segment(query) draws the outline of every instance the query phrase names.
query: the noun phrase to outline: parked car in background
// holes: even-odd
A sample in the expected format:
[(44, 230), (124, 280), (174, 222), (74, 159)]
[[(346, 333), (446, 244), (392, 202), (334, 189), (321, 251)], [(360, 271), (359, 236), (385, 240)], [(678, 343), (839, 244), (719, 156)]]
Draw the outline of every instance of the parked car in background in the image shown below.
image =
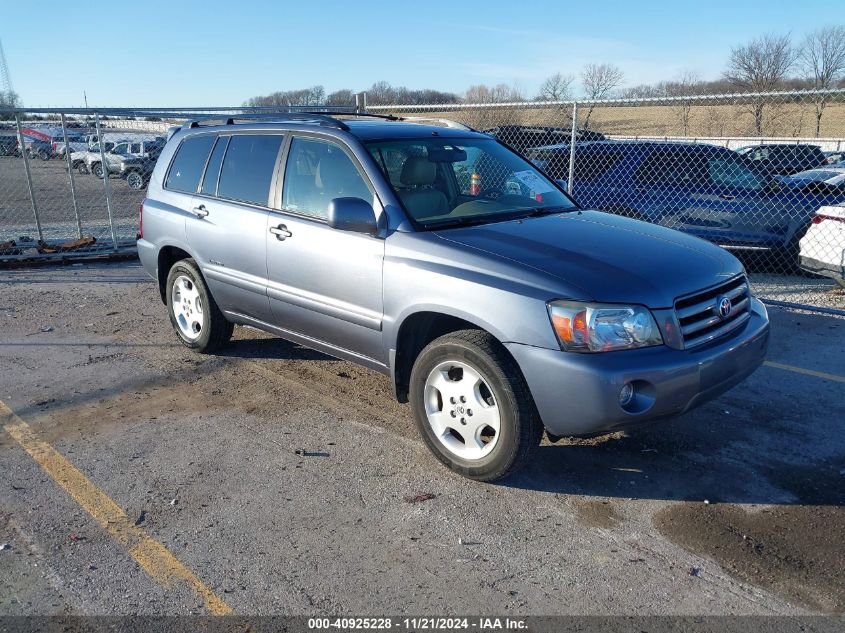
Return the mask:
[(88, 149), (90, 145), (88, 137), (86, 135), (75, 133), (74, 134), (68, 133), (68, 142), (66, 146), (63, 135), (60, 141), (57, 141), (52, 144), (53, 154), (56, 157), (61, 158), (65, 158), (65, 154), (68, 150), (68, 146), (71, 153), (80, 151), (84, 151)]
[(762, 363), (768, 346), (769, 324), (765, 306), (751, 294), (742, 265), (733, 255), (705, 241), (662, 227), (578, 207), (556, 184), (503, 144), (470, 129), (295, 112), (264, 122), (237, 123), (234, 117), (190, 122), (170, 138), (154, 171), (142, 209), (137, 253), (144, 268), (156, 281), (176, 337), (196, 352), (214, 352), (230, 341), (235, 323), (255, 327), (386, 374), (399, 401), (410, 403), (419, 433), (438, 460), (462, 475), (486, 481), (502, 478), (530, 461), (545, 431), (553, 442), (565, 435), (591, 435), (682, 414), (740, 383)]
[[(569, 145), (571, 138), (571, 129), (558, 127), (505, 125), (484, 130), (484, 133), (489, 135), (504, 143), (520, 152), (524, 152), (530, 148), (554, 145)], [(576, 142), (604, 140), (605, 136), (600, 132), (584, 129), (578, 129), (576, 133)]]
[[(90, 173), (90, 165), (95, 161), (101, 161), (99, 144), (94, 144), (90, 149), (83, 151), (71, 152), (71, 168), (76, 170), (81, 174), (86, 174)], [(113, 141), (104, 141), (104, 151), (107, 153), (111, 152), (118, 143)]]
[(763, 144), (741, 147), (735, 151), (762, 173), (777, 175), (789, 175), (826, 164), (826, 157), (819, 146), (808, 144)]
[(14, 136), (8, 135), (0, 136), (0, 156), (12, 156), (18, 154), (18, 139)]
[(800, 262), (801, 268), (807, 271), (834, 279), (839, 285), (845, 287), (845, 205), (839, 204), (820, 208), (813, 217), (812, 222), (804, 237), (800, 241)]
[(48, 161), (54, 156), (53, 149), (53, 143), (47, 141), (36, 139), (25, 139), (25, 145), (28, 157), (31, 159), (37, 158), (43, 161)]
[(805, 171), (789, 176), (780, 176), (776, 178), (781, 182), (809, 194), (842, 195), (845, 191), (845, 166), (830, 165), (823, 167)]
[(145, 188), (148, 183), (164, 144), (159, 143), (154, 146), (150, 147), (146, 156), (127, 156), (120, 162), (119, 169), (119, 176), (126, 181), (130, 189), (137, 190)]
[(826, 165), (831, 165), (843, 162), (845, 162), (845, 150), (838, 151), (830, 151), (824, 152)]
[[(101, 157), (98, 152), (89, 152), (86, 158), (88, 171), (97, 177), (103, 178), (104, 173), (113, 174), (120, 174), (120, 163), (128, 157), (148, 158), (151, 153), (160, 152), (163, 142), (159, 136), (145, 139), (119, 141)], [(106, 170), (103, 170), (102, 159), (105, 158)]]
[[(845, 195), (809, 192), (754, 169), (754, 162), (747, 162), (731, 150), (713, 145), (677, 142), (631, 141), (606, 141), (577, 144), (575, 157), (573, 195), (580, 205), (653, 222), (689, 233), (729, 248), (739, 249), (770, 250), (782, 271), (798, 267), (798, 241), (809, 226), (812, 216), (820, 206), (845, 199)], [(536, 149), (529, 152), (529, 158), (554, 178), (567, 179), (568, 155), (557, 147)]]

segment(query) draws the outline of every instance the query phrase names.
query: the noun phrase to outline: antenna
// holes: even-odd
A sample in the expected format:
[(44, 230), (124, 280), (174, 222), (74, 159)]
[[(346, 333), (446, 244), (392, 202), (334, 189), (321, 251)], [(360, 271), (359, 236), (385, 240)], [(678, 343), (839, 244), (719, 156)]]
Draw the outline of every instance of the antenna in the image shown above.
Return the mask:
[(17, 105), (13, 102), (16, 96), (11, 81), (8, 65), (2, 45), (2, 40), (0, 40), (0, 86), (2, 86), (2, 90), (9, 102), (7, 105)]

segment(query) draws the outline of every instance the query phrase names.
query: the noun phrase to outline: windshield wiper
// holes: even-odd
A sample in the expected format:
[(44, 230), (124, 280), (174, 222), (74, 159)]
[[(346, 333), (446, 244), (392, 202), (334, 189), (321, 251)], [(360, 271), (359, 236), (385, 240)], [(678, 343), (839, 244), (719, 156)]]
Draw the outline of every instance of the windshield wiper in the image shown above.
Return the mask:
[(562, 206), (552, 207), (524, 208), (490, 214), (483, 214), (452, 217), (425, 223), (425, 229), (437, 229), (455, 226), (467, 226), (516, 220), (529, 217), (536, 217), (578, 210), (576, 207)]
[(530, 210), (524, 217), (537, 217), (554, 214), (565, 212), (576, 211), (578, 208), (566, 206), (556, 206), (552, 207), (541, 207)]

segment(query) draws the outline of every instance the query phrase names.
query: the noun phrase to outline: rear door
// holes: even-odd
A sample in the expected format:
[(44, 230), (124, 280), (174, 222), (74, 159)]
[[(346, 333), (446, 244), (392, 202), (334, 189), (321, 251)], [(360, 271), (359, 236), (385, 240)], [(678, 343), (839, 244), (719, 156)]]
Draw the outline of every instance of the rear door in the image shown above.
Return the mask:
[[(168, 175), (168, 182), (175, 172), (177, 178), (183, 178), (179, 159), (183, 150), (187, 153), (184, 175), (186, 188), (192, 191), (191, 214), (186, 222), (187, 238), (216, 301), (225, 312), (267, 322), (271, 315), (266, 292), (267, 277), (265, 236), (270, 195), (280, 149), (284, 137), (280, 134), (258, 134), (243, 133), (232, 135), (202, 135), (188, 138), (180, 148)], [(195, 147), (186, 146), (193, 140)]]
[(267, 242), (268, 291), (275, 324), (280, 328), (333, 348), (384, 364), (382, 340), (382, 271), (384, 255), (384, 240), (378, 237), (330, 228), (326, 222), (329, 202), (336, 197), (358, 197), (374, 205), (377, 217), (381, 211), (379, 201), (367, 176), (351, 152), (333, 141), (304, 135), (292, 137), (286, 160), (282, 190), (277, 196), (276, 209), (270, 213), (265, 231)]

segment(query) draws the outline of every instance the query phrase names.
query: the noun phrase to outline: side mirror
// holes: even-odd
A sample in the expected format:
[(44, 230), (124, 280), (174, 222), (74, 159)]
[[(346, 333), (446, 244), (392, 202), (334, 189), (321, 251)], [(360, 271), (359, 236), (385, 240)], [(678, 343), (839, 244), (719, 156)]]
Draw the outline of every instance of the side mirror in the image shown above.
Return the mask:
[(359, 198), (353, 197), (334, 198), (329, 204), (328, 211), (328, 226), (340, 230), (374, 235), (378, 230), (374, 209), (371, 204)]

